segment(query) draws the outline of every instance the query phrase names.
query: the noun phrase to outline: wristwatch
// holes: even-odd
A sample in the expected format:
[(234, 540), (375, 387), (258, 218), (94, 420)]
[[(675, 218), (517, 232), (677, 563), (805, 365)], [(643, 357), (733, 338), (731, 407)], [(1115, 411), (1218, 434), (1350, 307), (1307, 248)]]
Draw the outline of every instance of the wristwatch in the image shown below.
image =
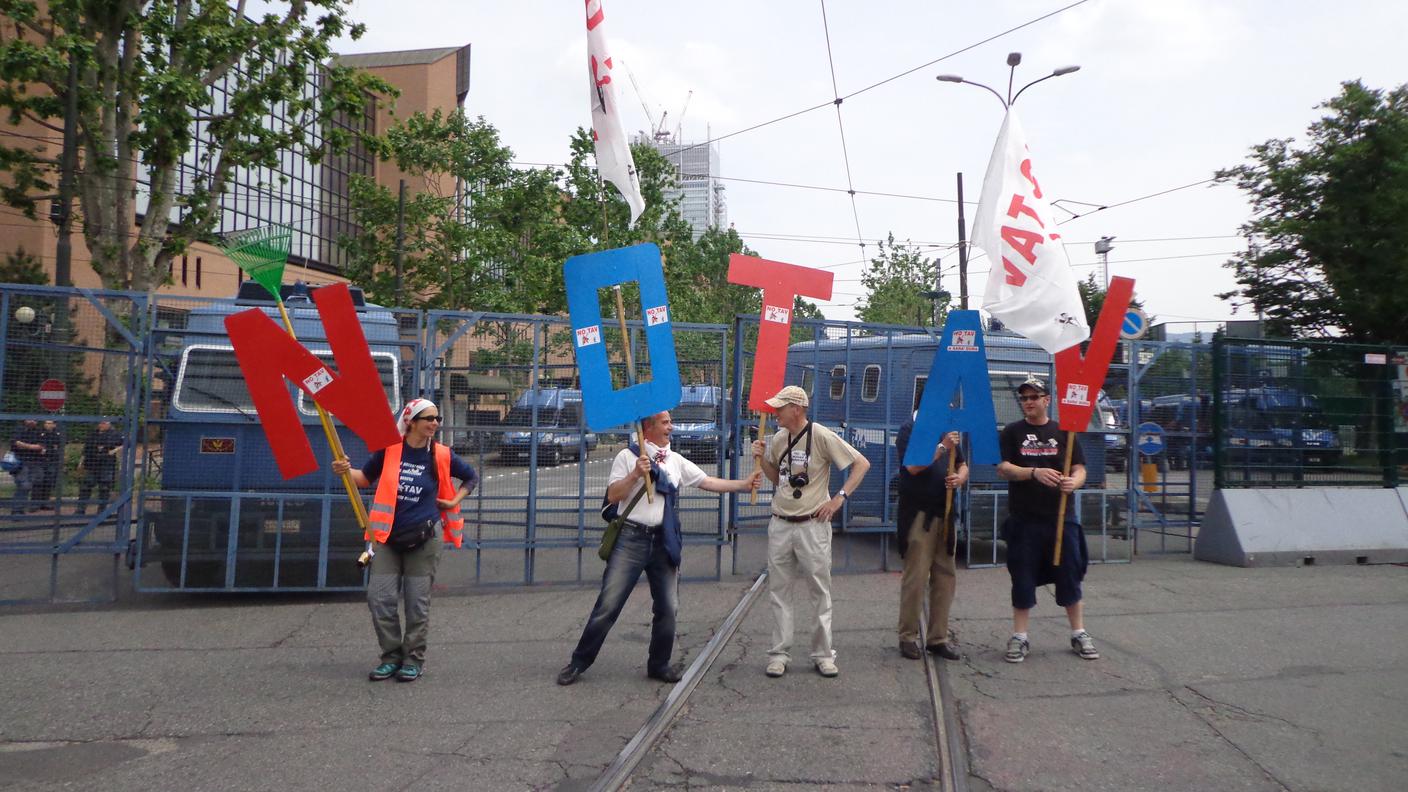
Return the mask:
[(848, 500), (849, 496), (847, 492), (843, 488), (837, 492), (844, 500)]

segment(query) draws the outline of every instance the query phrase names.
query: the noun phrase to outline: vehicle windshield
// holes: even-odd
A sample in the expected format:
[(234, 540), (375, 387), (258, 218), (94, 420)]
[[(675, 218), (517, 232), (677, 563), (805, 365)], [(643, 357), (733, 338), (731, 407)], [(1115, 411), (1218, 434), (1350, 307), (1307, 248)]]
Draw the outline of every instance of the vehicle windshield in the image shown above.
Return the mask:
[[(529, 427), (533, 425), (533, 408), (530, 404), (512, 407), (503, 420), (503, 425)], [(558, 418), (558, 412), (557, 408), (545, 406), (538, 406), (537, 426), (556, 426)]]
[[(254, 414), (254, 406), (232, 346), (211, 344), (191, 346), (185, 350), (172, 402), (180, 411), (203, 412)], [(393, 353), (373, 351), (372, 355), (393, 410), (400, 406), (396, 385), (397, 362)], [(316, 415), (316, 409), (299, 392), (299, 406), (304, 415)], [(318, 354), (334, 370), (330, 353)]]
[(713, 423), (717, 421), (717, 413), (715, 405), (698, 403), (681, 404), (670, 411), (672, 421), (677, 424)]

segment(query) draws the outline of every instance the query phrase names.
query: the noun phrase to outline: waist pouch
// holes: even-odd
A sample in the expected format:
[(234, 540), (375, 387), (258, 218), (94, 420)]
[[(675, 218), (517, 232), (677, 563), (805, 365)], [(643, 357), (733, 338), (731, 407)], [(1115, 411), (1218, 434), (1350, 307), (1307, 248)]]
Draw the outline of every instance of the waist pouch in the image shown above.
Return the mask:
[(432, 538), (439, 521), (435, 520), (428, 520), (394, 532), (386, 540), (387, 546), (401, 552), (407, 552), (416, 550)]

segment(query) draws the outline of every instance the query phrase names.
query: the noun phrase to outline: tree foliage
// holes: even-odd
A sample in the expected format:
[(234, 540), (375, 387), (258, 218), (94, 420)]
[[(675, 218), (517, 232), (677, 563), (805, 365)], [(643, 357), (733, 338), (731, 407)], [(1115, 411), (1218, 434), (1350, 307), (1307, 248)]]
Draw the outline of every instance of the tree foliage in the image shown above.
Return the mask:
[(1309, 127), (1305, 144), (1297, 147), (1293, 139), (1274, 139), (1253, 147), (1248, 163), (1217, 172), (1219, 181), (1233, 182), (1250, 197), (1255, 216), (1241, 228), (1250, 248), (1226, 264), (1235, 271), (1239, 288), (1219, 296), (1264, 314), (1269, 334), (1283, 336), (1343, 336), (1357, 341), (1408, 341), (1408, 192), (1408, 84), (1389, 91), (1369, 89), (1357, 81), (1343, 83), (1340, 94), (1320, 106), (1329, 112)]
[[(315, 163), (353, 142), (328, 122), (337, 116), (360, 117), (372, 92), (392, 93), (383, 81), (332, 63), (331, 44), (342, 37), (359, 38), (363, 28), (348, 21), (349, 0), (292, 0), (259, 4), (282, 12), (246, 17), (247, 0), (232, 3), (189, 0), (46, 0), (0, 0), (0, 105), (13, 125), (26, 122), (43, 133), (0, 147), (0, 171), (7, 176), (2, 199), (33, 217), (37, 205), (55, 195), (71, 60), (77, 64), (77, 187), (82, 229), (96, 271), (108, 288), (150, 290), (162, 283), (169, 259), (195, 240), (208, 237), (220, 212), (220, 198), (236, 171), (274, 168), (295, 152)], [(268, 124), (270, 108), (278, 108), (287, 124)], [(197, 133), (210, 142), (195, 150)], [(182, 162), (193, 166), (177, 181)], [(139, 214), (148, 219), (133, 233)]]
[[(1101, 284), (1094, 273), (1090, 273), (1084, 281), (1077, 281), (1077, 286), (1084, 309), (1088, 325), (1093, 331), (1103, 307), (1107, 291), (1106, 287)], [(1130, 307), (1143, 309), (1144, 305), (1142, 300), (1137, 297), (1133, 297), (1130, 302)], [(1149, 315), (1148, 319), (1151, 325), (1155, 317)]]
[(864, 322), (885, 324), (912, 325), (942, 324), (948, 310), (949, 296), (934, 300), (924, 294), (937, 290), (940, 260), (923, 256), (918, 248), (907, 242), (897, 243), (892, 232), (886, 241), (879, 242), (879, 251), (862, 274), (862, 284), (867, 292), (857, 307), (857, 316)]

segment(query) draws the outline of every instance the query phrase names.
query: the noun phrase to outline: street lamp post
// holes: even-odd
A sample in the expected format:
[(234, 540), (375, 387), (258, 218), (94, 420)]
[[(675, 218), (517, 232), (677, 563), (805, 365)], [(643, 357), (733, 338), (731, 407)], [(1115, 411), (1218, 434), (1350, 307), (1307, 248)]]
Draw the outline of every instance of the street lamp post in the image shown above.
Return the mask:
[(1107, 291), (1109, 286), (1108, 259), (1108, 254), (1113, 248), (1112, 242), (1115, 236), (1105, 236), (1094, 243), (1095, 252), (1101, 257), (1104, 285)]
[[(943, 74), (936, 77), (938, 81), (945, 82), (969, 84), (986, 90), (995, 96), (1007, 111), (1025, 90), (1042, 81), (1072, 73), (1081, 69), (1077, 64), (1056, 68), (1051, 73), (1026, 84), (1013, 95), (1012, 88), (1015, 76), (1015, 68), (1021, 63), (1022, 57), (1020, 52), (1013, 52), (1008, 54), (1006, 62), (1009, 67), (1009, 83), (1006, 97), (987, 85), (966, 79), (960, 75), (952, 74)], [(959, 258), (960, 296), (962, 307), (967, 309), (967, 263), (965, 231), (963, 217), (962, 173), (958, 178), (959, 224)]]

